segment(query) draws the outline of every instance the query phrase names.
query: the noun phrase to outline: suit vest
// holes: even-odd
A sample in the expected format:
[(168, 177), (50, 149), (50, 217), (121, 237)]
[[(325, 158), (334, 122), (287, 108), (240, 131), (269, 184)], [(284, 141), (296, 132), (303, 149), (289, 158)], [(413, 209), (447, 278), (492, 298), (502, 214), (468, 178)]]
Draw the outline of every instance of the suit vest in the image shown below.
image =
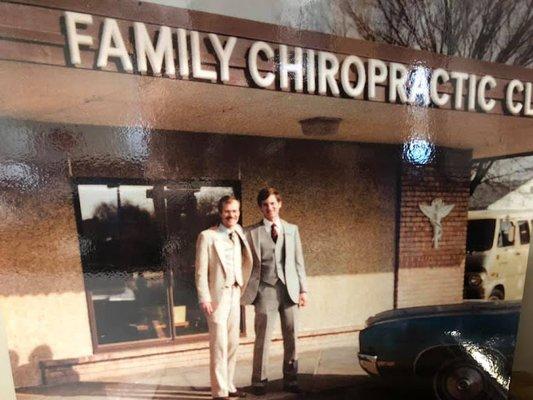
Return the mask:
[(262, 225), (259, 229), (259, 241), (261, 256), (261, 281), (273, 286), (277, 283), (278, 279), (281, 280), (285, 285), (284, 262), (285, 257), (284, 234), (279, 235), (276, 244), (272, 239), (270, 235)]

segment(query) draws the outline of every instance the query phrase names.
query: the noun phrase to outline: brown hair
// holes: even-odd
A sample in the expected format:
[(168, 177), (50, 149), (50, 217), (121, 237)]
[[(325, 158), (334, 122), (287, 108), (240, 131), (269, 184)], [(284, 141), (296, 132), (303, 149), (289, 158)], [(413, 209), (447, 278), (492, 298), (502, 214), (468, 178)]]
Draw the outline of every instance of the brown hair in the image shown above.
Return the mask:
[(226, 195), (222, 197), (221, 197), (219, 201), (218, 200), (218, 205), (217, 205), (219, 213), (222, 213), (223, 208), (225, 204), (235, 201), (239, 203), (239, 207), (240, 205), (240, 201), (233, 195)]
[(265, 187), (258, 192), (257, 199), (257, 203), (259, 207), (261, 207), (263, 202), (267, 199), (272, 195), (276, 195), (275, 196), (278, 202), (282, 202), (282, 198), (280, 193), (276, 188), (270, 187)]

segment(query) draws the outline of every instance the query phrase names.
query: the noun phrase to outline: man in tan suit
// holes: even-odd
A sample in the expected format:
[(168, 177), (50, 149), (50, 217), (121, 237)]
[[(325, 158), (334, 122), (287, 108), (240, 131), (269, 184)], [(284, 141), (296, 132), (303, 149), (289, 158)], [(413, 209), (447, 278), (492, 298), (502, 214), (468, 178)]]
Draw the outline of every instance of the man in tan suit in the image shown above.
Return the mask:
[(239, 341), (240, 311), (240, 303), (241, 293), (249, 280), (252, 264), (252, 257), (249, 245), (238, 222), (240, 215), (240, 202), (233, 196), (224, 196), (219, 201), (218, 208), (221, 221), (219, 225), (201, 232), (197, 240), (196, 253), (196, 284), (200, 306), (206, 317), (208, 323), (210, 339), (210, 370), (212, 395), (214, 399), (227, 399), (231, 397), (246, 397), (245, 393), (236, 389), (234, 379), (237, 352)]

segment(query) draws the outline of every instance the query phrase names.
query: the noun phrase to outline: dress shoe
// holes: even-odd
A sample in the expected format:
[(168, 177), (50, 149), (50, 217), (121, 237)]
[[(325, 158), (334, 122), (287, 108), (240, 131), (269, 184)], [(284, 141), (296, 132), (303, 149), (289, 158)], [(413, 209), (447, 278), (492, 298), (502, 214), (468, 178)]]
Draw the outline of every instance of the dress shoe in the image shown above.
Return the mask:
[(246, 397), (246, 392), (244, 392), (241, 390), (237, 390), (234, 392), (229, 392), (229, 397), (237, 397), (241, 399), (245, 397)]
[(290, 384), (285, 383), (283, 386), (283, 390), (287, 392), (298, 394), (300, 394), (303, 392), (297, 383), (288, 383)]
[(252, 386), (252, 393), (257, 396), (261, 396), (266, 395), (267, 390), (266, 386), (261, 386), (257, 385), (259, 386)]

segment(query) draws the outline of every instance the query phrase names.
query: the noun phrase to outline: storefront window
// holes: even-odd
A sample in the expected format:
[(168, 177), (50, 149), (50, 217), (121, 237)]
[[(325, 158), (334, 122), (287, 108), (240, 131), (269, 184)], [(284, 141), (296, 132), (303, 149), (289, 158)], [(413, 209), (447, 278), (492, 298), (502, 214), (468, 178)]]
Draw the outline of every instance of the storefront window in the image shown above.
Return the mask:
[(223, 186), (198, 184), (159, 184), (151, 185), (120, 183), (77, 183), (77, 205), (80, 246), (94, 341), (97, 346), (102, 345), (142, 341), (150, 339), (170, 340), (180, 336), (203, 333), (207, 332), (207, 324), (198, 307), (194, 278), (195, 241), (199, 232), (216, 223), (218, 216), (216, 205), (222, 195), (235, 193), (234, 185)]

